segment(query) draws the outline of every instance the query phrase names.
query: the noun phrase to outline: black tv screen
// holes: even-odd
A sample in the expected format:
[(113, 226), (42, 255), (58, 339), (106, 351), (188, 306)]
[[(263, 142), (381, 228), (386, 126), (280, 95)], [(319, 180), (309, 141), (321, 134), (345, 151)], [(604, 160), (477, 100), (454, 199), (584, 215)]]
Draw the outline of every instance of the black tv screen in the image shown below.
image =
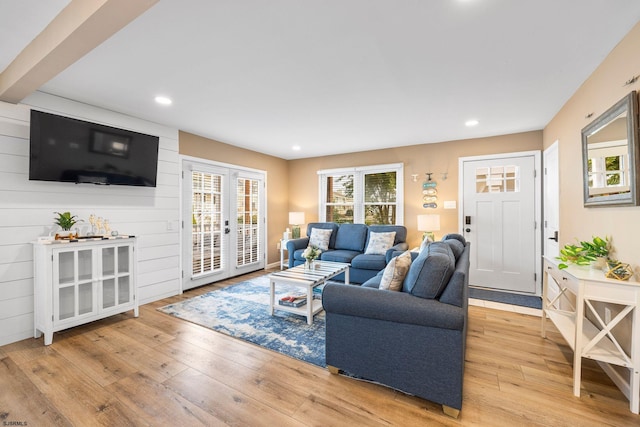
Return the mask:
[(31, 110), (30, 139), (30, 155), (29, 180), (106, 184), (156, 187), (157, 165), (159, 141), (158, 137), (33, 110)]

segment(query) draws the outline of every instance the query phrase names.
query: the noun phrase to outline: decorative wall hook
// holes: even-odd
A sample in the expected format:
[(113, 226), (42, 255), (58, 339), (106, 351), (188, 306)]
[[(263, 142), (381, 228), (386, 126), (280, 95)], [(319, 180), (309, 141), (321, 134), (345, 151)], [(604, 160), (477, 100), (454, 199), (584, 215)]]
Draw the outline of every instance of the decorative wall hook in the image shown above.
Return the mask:
[(417, 182), (418, 178), (419, 175), (417, 174), (413, 174), (411, 175), (412, 179), (413, 182)]
[(634, 76), (628, 80), (623, 84), (623, 86), (627, 86), (632, 84), (636, 82), (640, 76), (640, 75), (638, 76)]

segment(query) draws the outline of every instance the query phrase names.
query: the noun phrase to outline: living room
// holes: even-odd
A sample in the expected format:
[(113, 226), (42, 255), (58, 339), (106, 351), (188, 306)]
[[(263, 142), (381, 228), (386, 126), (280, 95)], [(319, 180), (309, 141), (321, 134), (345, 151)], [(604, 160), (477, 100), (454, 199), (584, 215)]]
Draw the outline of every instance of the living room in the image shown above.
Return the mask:
[[(637, 270), (637, 255), (640, 247), (632, 230), (638, 219), (638, 209), (634, 207), (596, 209), (582, 207), (582, 162), (581, 128), (640, 85), (634, 79), (640, 68), (640, 25), (635, 25), (549, 121), (540, 129), (494, 136), (489, 136), (289, 160), (221, 142), (172, 127), (136, 118), (131, 112), (117, 112), (37, 91), (16, 103), (0, 102), (0, 165), (2, 201), (0, 213), (3, 219), (0, 260), (0, 345), (11, 345), (33, 336), (33, 256), (31, 242), (52, 231), (54, 211), (69, 210), (86, 221), (92, 213), (108, 218), (119, 232), (139, 235), (138, 273), (139, 303), (144, 305), (179, 294), (181, 288), (180, 191), (181, 155), (266, 171), (268, 178), (266, 257), (269, 265), (276, 263), (280, 256), (277, 246), (285, 228), (289, 227), (288, 211), (304, 211), (307, 223), (318, 219), (318, 170), (399, 162), (404, 164), (405, 224), (410, 231), (408, 241), (413, 246), (418, 245), (422, 233), (417, 230), (416, 217), (425, 210), (409, 202), (421, 199), (421, 187), (412, 183), (412, 174), (423, 174), (433, 169), (435, 173), (447, 172), (448, 178), (438, 182), (440, 200), (459, 200), (458, 157), (547, 149), (558, 140), (560, 164), (560, 243), (564, 244), (595, 235), (612, 236), (618, 258), (627, 261)], [(155, 189), (101, 187), (28, 181), (29, 111), (30, 107), (160, 136), (158, 184)], [(441, 234), (458, 231), (459, 212), (441, 210)], [(153, 321), (163, 323), (158, 316), (151, 314)], [(8, 350), (0, 347), (0, 356), (5, 356)], [(308, 375), (318, 375), (300, 367)], [(367, 386), (356, 393), (367, 393)]]

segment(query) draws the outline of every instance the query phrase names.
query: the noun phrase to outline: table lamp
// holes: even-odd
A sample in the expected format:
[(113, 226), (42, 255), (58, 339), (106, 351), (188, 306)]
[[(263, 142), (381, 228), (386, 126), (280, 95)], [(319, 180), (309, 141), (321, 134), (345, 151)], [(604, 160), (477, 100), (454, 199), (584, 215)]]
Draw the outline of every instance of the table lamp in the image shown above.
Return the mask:
[(304, 212), (289, 212), (289, 224), (292, 225), (292, 238), (297, 239), (295, 238), (300, 238), (300, 225), (305, 223), (305, 217)]
[(440, 231), (440, 215), (436, 214), (425, 214), (423, 215), (418, 215), (417, 219), (418, 225), (418, 230), (423, 232), (423, 240), (427, 237), (434, 241), (435, 241), (434, 235), (434, 231)]

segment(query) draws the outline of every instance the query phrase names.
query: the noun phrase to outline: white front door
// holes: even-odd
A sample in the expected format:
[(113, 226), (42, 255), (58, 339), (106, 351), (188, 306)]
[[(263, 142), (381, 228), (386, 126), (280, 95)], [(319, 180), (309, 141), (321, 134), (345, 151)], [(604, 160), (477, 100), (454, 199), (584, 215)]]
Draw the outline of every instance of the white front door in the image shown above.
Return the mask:
[(188, 289), (265, 268), (265, 222), (264, 172), (230, 168), (203, 161), (183, 160), (182, 168), (183, 180), (182, 190), (183, 222), (183, 290)]
[(461, 220), (464, 236), (471, 244), (470, 286), (521, 293), (540, 294), (540, 281), (537, 273), (540, 265), (540, 234), (537, 228), (539, 216), (539, 180), (536, 176), (536, 167), (539, 163), (539, 152), (528, 152), (482, 157), (460, 158), (462, 175), (463, 197), (461, 212)]
[(543, 191), (544, 195), (544, 205), (543, 209), (544, 215), (544, 254), (553, 257), (557, 257), (559, 253), (558, 235), (559, 231), (559, 173), (558, 140), (544, 151), (543, 155), (544, 177)]

